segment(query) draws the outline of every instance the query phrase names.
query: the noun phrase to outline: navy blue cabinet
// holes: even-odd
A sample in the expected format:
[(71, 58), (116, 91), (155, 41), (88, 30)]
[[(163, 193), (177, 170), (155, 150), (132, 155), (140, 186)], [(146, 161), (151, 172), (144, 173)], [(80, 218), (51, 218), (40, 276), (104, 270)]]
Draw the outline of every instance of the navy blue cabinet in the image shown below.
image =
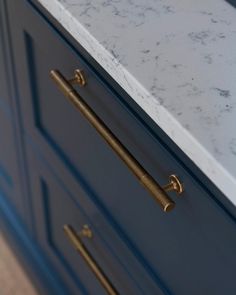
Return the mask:
[(20, 160), (19, 143), (16, 136), (16, 119), (14, 115), (10, 78), (10, 71), (9, 67), (10, 63), (9, 56), (8, 30), (7, 23), (6, 8), (5, 1), (1, 1), (0, 4), (0, 196), (2, 202), (6, 202), (16, 210), (22, 221), (27, 222), (25, 214), (25, 200), (22, 191)]
[[(168, 148), (136, 115), (130, 107), (125, 104), (102, 77), (98, 75), (79, 48), (72, 46), (29, 1), (17, 1), (9, 0), (7, 4), (10, 27), (14, 69), (21, 122), (23, 126), (22, 138), (25, 145), (25, 163), (28, 172), (25, 179), (28, 184), (30, 197), (28, 214), (32, 216), (35, 242), (58, 276), (58, 281), (65, 286), (66, 294), (106, 294), (93, 272), (79, 254), (74, 251), (63, 231), (63, 226), (67, 224), (73, 227), (92, 256), (119, 294), (145, 294), (152, 295), (165, 294), (188, 295), (210, 294), (219, 295), (223, 294), (234, 295), (236, 286), (234, 275), (236, 264), (234, 250), (236, 246), (235, 219), (218, 200), (210, 189), (206, 189), (188, 166), (179, 161), (178, 155), (171, 152)], [(171, 174), (176, 174), (184, 185), (184, 192), (179, 196), (169, 191), (169, 196), (177, 205), (170, 213), (164, 213), (157, 202), (137, 180), (127, 167), (80, 112), (74, 107), (58, 89), (50, 77), (51, 69), (59, 69), (67, 79), (72, 77), (75, 69), (82, 69), (86, 82), (86, 87), (75, 86), (76, 90), (137, 160), (153, 177), (159, 183), (164, 186)], [(3, 132), (7, 133), (7, 140), (0, 145), (3, 164), (2, 177), (9, 185), (12, 181), (6, 169), (14, 167), (18, 157), (7, 147), (14, 146), (15, 137), (9, 119), (5, 119), (5, 115), (0, 117), (0, 138), (4, 137)], [(84, 225), (89, 225), (93, 233), (93, 239), (79, 236)], [(5, 69), (1, 66), (1, 80), (5, 81)], [(22, 205), (13, 200), (18, 209)], [(0, 178), (0, 187), (4, 189), (7, 184), (1, 184)], [(3, 50), (0, 58), (4, 61)]]

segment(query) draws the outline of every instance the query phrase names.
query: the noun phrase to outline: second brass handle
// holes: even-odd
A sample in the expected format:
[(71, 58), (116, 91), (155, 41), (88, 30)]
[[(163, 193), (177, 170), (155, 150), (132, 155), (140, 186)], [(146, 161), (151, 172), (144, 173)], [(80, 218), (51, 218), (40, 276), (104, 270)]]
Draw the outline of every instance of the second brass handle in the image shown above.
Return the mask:
[[(178, 178), (174, 175), (170, 176), (170, 183), (165, 186), (166, 187), (161, 187), (155, 180), (141, 165), (127, 149), (104, 123), (84, 100), (76, 91), (72, 86), (72, 82), (75, 83), (76, 79), (68, 80), (57, 70), (52, 70), (50, 74), (52, 78), (59, 87), (59, 88), (69, 100), (85, 117), (95, 128), (98, 132), (110, 146), (125, 163), (144, 186), (154, 197), (165, 212), (167, 212), (173, 209), (175, 205), (174, 201), (172, 201), (166, 192), (171, 190), (175, 191), (180, 194), (183, 190), (182, 184), (179, 182)], [(83, 86), (85, 82), (83, 79), (83, 85), (80, 81), (79, 84)]]
[(71, 225), (65, 224), (63, 228), (66, 235), (69, 240), (75, 248), (80, 254), (91, 270), (97, 278), (98, 280), (109, 295), (119, 295), (110, 281), (99, 266), (85, 246), (77, 233)]

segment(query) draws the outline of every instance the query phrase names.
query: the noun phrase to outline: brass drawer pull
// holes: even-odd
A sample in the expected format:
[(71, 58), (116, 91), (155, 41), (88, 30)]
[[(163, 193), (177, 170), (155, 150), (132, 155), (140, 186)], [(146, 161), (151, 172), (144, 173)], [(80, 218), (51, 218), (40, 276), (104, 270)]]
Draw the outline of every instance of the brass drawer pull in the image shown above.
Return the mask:
[(77, 70), (74, 78), (70, 80), (66, 80), (66, 78), (57, 70), (52, 70), (50, 74), (52, 78), (58, 86), (59, 88), (69, 100), (87, 119), (95, 128), (98, 132), (110, 146), (117, 154), (126, 164), (144, 186), (154, 197), (165, 212), (167, 212), (173, 209), (175, 205), (174, 201), (172, 201), (166, 192), (171, 190), (176, 192), (179, 194), (183, 192), (183, 187), (182, 185), (176, 176), (170, 176), (170, 183), (163, 187), (160, 186), (154, 179), (141, 165), (104, 123), (83, 99), (76, 91), (71, 84), (77, 83), (81, 86), (85, 86), (85, 80), (81, 72), (82, 71)]
[(79, 234), (74, 230), (72, 226), (68, 225), (64, 225), (63, 229), (67, 237), (71, 243), (79, 253), (85, 261), (98, 280), (106, 291), (108, 295), (119, 295), (119, 293), (117, 292), (112, 284), (102, 270), (94, 259), (86, 248), (79, 236), (79, 235), (84, 236), (90, 238), (92, 237), (92, 233), (90, 229), (85, 225), (83, 229)]

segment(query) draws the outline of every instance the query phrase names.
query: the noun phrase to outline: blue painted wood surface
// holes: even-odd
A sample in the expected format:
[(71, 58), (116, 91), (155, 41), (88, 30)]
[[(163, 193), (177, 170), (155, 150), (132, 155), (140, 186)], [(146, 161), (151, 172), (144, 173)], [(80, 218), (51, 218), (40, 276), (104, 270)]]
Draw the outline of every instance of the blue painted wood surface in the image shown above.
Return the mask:
[(23, 196), (21, 178), (20, 160), (19, 143), (16, 134), (16, 119), (14, 115), (13, 104), (10, 79), (9, 56), (8, 29), (7, 24), (6, 1), (1, 1), (0, 4), (0, 188), (1, 194), (5, 196), (16, 210), (22, 221), (26, 221), (25, 208), (25, 200)]
[[(86, 60), (82, 51), (70, 46), (56, 30), (25, 1), (17, 2), (10, 0), (8, 4), (19, 100), (24, 133), (23, 137), (27, 145), (32, 145), (35, 154), (44, 159), (46, 165), (41, 167), (40, 161), (36, 161), (27, 147), (28, 175), (27, 179), (31, 187), (31, 197), (36, 235), (42, 248), (48, 257), (59, 256), (51, 259), (74, 293), (78, 284), (86, 294), (88, 286), (85, 279), (76, 276), (76, 263), (67, 245), (62, 243), (62, 234), (58, 228), (65, 217), (76, 223), (84, 218), (77, 216), (76, 201), (82, 208), (86, 206), (86, 202), (81, 203), (81, 195), (76, 196), (80, 185), (86, 190), (86, 198), (106, 221), (98, 230), (101, 234), (108, 223), (115, 233), (109, 238), (118, 237), (130, 251), (130, 257), (135, 255), (137, 262), (130, 258), (130, 267), (138, 263), (134, 272), (134, 280), (140, 277), (142, 270), (138, 270), (140, 264), (148, 272), (149, 278), (138, 279), (140, 285), (139, 290), (149, 288), (148, 294), (174, 294), (178, 295), (221, 294), (234, 295), (236, 286), (234, 275), (236, 264), (234, 250), (236, 246), (235, 223), (235, 211), (212, 186), (207, 179), (194, 175), (195, 167), (181, 162), (178, 148), (172, 153), (172, 146), (162, 133), (158, 136), (152, 132), (148, 119), (143, 122), (137, 115), (94, 69)], [(185, 192), (181, 198), (169, 193), (176, 203), (174, 211), (166, 215), (162, 212), (155, 201), (140, 185), (127, 168), (113, 152), (84, 118), (68, 103), (49, 78), (49, 71), (57, 67), (67, 77), (72, 76), (74, 68), (83, 68), (87, 81), (87, 86), (77, 90), (125, 145), (151, 174), (163, 185), (168, 181), (168, 175), (175, 172), (185, 184)], [(128, 255), (113, 244), (113, 251), (118, 256)], [(60, 246), (50, 250), (50, 239)], [(64, 191), (55, 178), (55, 174), (63, 183)], [(96, 221), (96, 217), (88, 210), (88, 216)], [(99, 288), (94, 280), (90, 292), (95, 288)], [(58, 205), (58, 216), (53, 204)], [(74, 202), (69, 199), (72, 193)], [(80, 278), (84, 282), (80, 286)], [(111, 279), (116, 279), (114, 274)], [(46, 237), (47, 233), (51, 238)]]
[(91, 194), (90, 189), (86, 187), (71, 176), (70, 172), (58, 161), (48, 163), (46, 159), (37, 152), (37, 147), (29, 140), (28, 154), (30, 162), (33, 167), (31, 175), (31, 182), (34, 193), (33, 207), (35, 219), (35, 226), (37, 234), (37, 239), (40, 244), (62, 275), (72, 293), (76, 294), (78, 288), (83, 290), (85, 294), (104, 294), (104, 291), (85, 262), (81, 258), (79, 253), (75, 252), (72, 245), (68, 241), (63, 232), (63, 224), (70, 224), (79, 232), (85, 224), (89, 225), (94, 234), (91, 240), (84, 238), (83, 241), (90, 252), (101, 268), (105, 272), (120, 294), (128, 294), (132, 295), (145, 294), (164, 294), (142, 265), (141, 265), (120, 236), (116, 232), (111, 225), (109, 220), (103, 216), (90, 200), (89, 195)]

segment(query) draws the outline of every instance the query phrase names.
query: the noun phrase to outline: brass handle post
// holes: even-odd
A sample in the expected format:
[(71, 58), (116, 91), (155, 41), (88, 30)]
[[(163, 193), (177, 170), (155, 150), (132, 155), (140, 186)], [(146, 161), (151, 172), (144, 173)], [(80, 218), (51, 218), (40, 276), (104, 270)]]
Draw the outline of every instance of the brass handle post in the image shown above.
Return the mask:
[[(155, 180), (141, 165), (127, 149), (97, 115), (72, 86), (70, 81), (75, 82), (75, 78), (68, 80), (57, 70), (52, 70), (50, 74), (52, 78), (59, 88), (69, 100), (85, 117), (94, 127), (97, 131), (104, 139), (116, 153), (125, 163), (143, 185), (152, 195), (166, 213), (174, 208), (175, 204), (170, 198), (163, 187), (160, 186)], [(80, 81), (82, 80), (83, 82), (77, 82), (81, 86), (85, 85), (85, 79), (80, 77)], [(168, 186), (168, 191), (172, 190), (177, 191), (174, 186)], [(180, 194), (183, 190), (181, 184)]]
[[(66, 224), (63, 228), (64, 232), (71, 243), (81, 256), (87, 264), (98, 280), (106, 291), (108, 295), (119, 295), (119, 293), (117, 292), (112, 284), (90, 253), (87, 249), (77, 233), (76, 232), (72, 226)], [(83, 236), (83, 231), (82, 234)]]

